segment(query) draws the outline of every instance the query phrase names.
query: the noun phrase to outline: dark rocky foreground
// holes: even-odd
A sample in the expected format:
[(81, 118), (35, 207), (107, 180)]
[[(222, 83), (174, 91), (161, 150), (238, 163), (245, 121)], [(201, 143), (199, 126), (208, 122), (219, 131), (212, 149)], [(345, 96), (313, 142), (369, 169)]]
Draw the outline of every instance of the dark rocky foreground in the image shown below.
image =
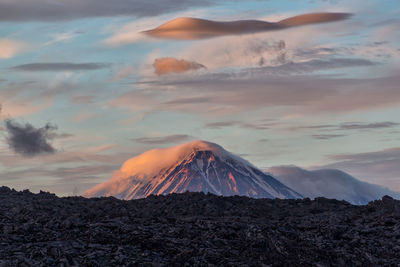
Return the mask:
[(315, 200), (287, 200), (251, 199), (244, 197), (220, 197), (198, 193), (177, 194), (130, 201), (123, 201), (112, 198), (88, 199), (80, 197), (59, 198), (49, 193), (33, 194), (27, 191), (19, 192), (2, 187), (0, 191), (0, 266), (121, 266), (208, 265), (231, 266), (241, 265), (254, 266), (363, 266), (400, 266), (400, 202), (387, 197), (364, 206), (353, 206), (346, 202), (319, 198)]

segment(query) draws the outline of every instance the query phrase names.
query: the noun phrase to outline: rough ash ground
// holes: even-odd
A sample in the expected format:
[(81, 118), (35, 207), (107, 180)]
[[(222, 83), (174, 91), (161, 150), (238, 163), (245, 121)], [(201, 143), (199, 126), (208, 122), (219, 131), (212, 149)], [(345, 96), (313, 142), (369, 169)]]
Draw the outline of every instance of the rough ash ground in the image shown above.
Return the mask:
[(59, 198), (49, 193), (32, 194), (28, 191), (19, 192), (1, 186), (0, 191), (0, 266), (196, 266), (216, 265), (221, 266), (359, 266), (400, 266), (400, 202), (387, 197), (364, 206), (353, 206), (344, 201), (330, 200), (324, 198), (296, 200), (251, 199), (244, 197), (221, 197), (199, 193), (188, 193), (163, 196), (151, 196), (146, 199), (123, 201), (112, 198), (87, 199), (80, 197)]

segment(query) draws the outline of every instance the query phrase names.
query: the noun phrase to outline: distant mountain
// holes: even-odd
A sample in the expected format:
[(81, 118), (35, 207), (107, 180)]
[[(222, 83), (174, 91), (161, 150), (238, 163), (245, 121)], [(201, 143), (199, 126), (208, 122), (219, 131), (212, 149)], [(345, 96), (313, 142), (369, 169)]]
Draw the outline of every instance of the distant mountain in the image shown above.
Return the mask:
[(268, 168), (268, 173), (271, 174), (283, 183), (287, 185), (301, 194), (305, 197), (313, 198), (321, 196), (328, 198), (334, 198), (340, 200), (345, 200), (353, 204), (362, 205), (374, 200), (381, 199), (384, 195), (388, 195), (394, 198), (400, 199), (400, 193), (392, 191), (382, 186), (361, 181), (342, 171), (335, 169), (325, 169), (309, 171), (295, 166), (281, 166), (277, 167)]
[(196, 192), (208, 192), (218, 195), (228, 196), (239, 195), (257, 198), (303, 198), (300, 194), (286, 186), (271, 176), (266, 174), (245, 160), (227, 151), (217, 144), (203, 141), (195, 141), (186, 144), (164, 149), (154, 149), (126, 161), (121, 168), (111, 179), (88, 190), (84, 195), (88, 197), (113, 196), (123, 199), (131, 199), (144, 198), (150, 195), (160, 195), (174, 193), (182, 193), (187, 191)]

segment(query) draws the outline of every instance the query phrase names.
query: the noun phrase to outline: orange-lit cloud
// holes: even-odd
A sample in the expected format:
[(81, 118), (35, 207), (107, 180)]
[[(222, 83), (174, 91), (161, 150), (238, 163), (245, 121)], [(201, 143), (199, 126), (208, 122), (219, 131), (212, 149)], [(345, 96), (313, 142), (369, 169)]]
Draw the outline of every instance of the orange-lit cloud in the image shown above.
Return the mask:
[(26, 47), (26, 45), (20, 42), (8, 39), (0, 39), (0, 59), (6, 59), (11, 58), (17, 54), (23, 51)]
[(189, 61), (182, 59), (177, 59), (169, 57), (164, 57), (166, 58), (160, 58), (155, 60), (153, 66), (157, 75), (163, 75), (173, 73), (181, 73), (192, 70), (197, 70), (203, 68), (205, 68), (205, 66), (196, 62)]
[(194, 18), (178, 18), (165, 23), (158, 27), (144, 32), (144, 33), (154, 37), (170, 39), (178, 39), (187, 40), (207, 38), (229, 35), (233, 35), (253, 33), (267, 31), (280, 30), (292, 27), (310, 24), (328, 22), (343, 20), (349, 17), (350, 13), (311, 13), (285, 19), (275, 23), (258, 20), (246, 20), (221, 22)]

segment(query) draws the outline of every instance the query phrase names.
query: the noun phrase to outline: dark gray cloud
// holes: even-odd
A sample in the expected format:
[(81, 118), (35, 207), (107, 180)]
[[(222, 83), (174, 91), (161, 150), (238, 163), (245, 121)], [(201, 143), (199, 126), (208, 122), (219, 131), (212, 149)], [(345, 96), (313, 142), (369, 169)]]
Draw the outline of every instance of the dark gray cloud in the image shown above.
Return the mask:
[(170, 135), (158, 137), (150, 137), (134, 138), (130, 139), (133, 141), (144, 144), (162, 144), (179, 143), (188, 141), (193, 139), (193, 137), (189, 135), (183, 135), (179, 134), (177, 135)]
[(272, 127), (276, 126), (278, 124), (275, 122), (260, 122), (256, 123), (243, 123), (240, 125), (242, 128), (246, 128), (256, 130), (266, 130), (271, 128)]
[(207, 123), (203, 126), (206, 128), (215, 129), (219, 129), (221, 128), (234, 126), (240, 124), (240, 122), (238, 121), (220, 121), (218, 122)]
[(340, 125), (340, 129), (345, 130), (364, 129), (370, 129), (389, 128), (394, 127), (400, 125), (399, 123), (393, 122), (385, 122), (369, 123), (365, 123), (357, 122), (355, 123), (344, 123)]
[(68, 71), (91, 70), (95, 70), (102, 69), (110, 67), (110, 64), (106, 63), (76, 63), (60, 62), (57, 62), (53, 63), (33, 63), (20, 65), (12, 67), (11, 69), (15, 70), (26, 71), (34, 72), (35, 71)]
[(23, 156), (35, 156), (41, 154), (49, 154), (57, 152), (51, 144), (50, 145), (50, 140), (54, 138), (54, 132), (57, 128), (55, 125), (47, 124), (41, 128), (36, 128), (29, 123), (23, 124), (19, 124), (13, 120), (9, 119), (5, 121), (5, 129), (7, 133), (6, 140), (9, 146), (14, 152)]
[(347, 135), (339, 134), (316, 134), (311, 136), (313, 137), (313, 138), (321, 140), (327, 140), (335, 138), (342, 137), (346, 136)]
[(203, 0), (158, 0), (154, 1), (134, 0), (115, 0), (111, 1), (105, 0), (59, 0), (55, 1), (41, 0), (37, 0), (33, 1), (29, 0), (0, 0), (0, 21), (55, 21), (70, 20), (91, 17), (116, 16), (121, 15), (127, 15), (139, 17), (153, 16), (183, 10), (190, 8), (210, 5), (215, 1)]
[(288, 129), (293, 130), (325, 130), (337, 127), (335, 125), (327, 124), (322, 124), (320, 125), (306, 125), (291, 127)]

